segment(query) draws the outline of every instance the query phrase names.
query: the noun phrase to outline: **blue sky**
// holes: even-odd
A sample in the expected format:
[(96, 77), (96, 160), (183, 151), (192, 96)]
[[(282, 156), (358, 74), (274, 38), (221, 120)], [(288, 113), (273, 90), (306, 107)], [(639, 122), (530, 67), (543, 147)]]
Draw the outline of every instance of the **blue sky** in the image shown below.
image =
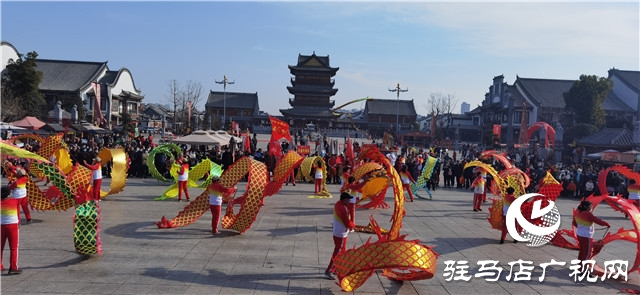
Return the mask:
[[(288, 100), (293, 97), (286, 89), (292, 77), (287, 66), (297, 64), (297, 54), (329, 56), (332, 67), (340, 67), (334, 80), (338, 92), (333, 98), (337, 106), (352, 100), (365, 97), (396, 99), (396, 94), (388, 91), (398, 84), (409, 92), (400, 93), (400, 99), (413, 99), (418, 114), (427, 114), (427, 100), (431, 94), (455, 95), (459, 112), (461, 102), (470, 103), (472, 109), (482, 102), (494, 76), (503, 75), (510, 85), (517, 77), (555, 79), (578, 79), (581, 73), (606, 77), (609, 68), (640, 71), (640, 10), (638, 1), (608, 3), (586, 2), (452, 2), (448, 3), (424, 2), (222, 2), (212, 1), (190, 2), (22, 2), (1, 1), (1, 39), (14, 45), (20, 53), (35, 51), (44, 59), (91, 61), (107, 61), (111, 71), (125, 67), (131, 71), (137, 88), (146, 96), (143, 102), (168, 103), (169, 83), (174, 79), (182, 83), (193, 81), (203, 83), (203, 96), (198, 107), (202, 110), (209, 90), (222, 91), (222, 85), (216, 84), (225, 75), (236, 84), (226, 86), (228, 91), (258, 93), (260, 109), (271, 114), (280, 115), (279, 109), (289, 108)], [(359, 102), (347, 108), (363, 108), (365, 103)]]

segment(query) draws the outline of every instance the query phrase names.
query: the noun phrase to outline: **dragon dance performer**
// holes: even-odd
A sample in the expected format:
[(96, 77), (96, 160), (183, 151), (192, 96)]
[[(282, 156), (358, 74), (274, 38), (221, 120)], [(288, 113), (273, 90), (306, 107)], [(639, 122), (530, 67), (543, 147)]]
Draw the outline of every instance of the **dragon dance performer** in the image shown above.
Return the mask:
[(324, 168), (322, 164), (322, 162), (318, 162), (317, 165), (313, 165), (314, 173), (315, 193), (313, 193), (317, 195), (321, 190), (322, 192), (322, 183), (325, 172), (326, 173)]
[[(16, 175), (16, 179), (8, 184), (11, 191), (11, 197), (18, 200), (19, 207), (21, 207), (26, 219), (27, 224), (31, 223), (32, 219), (28, 205), (27, 190), (26, 186), (27, 184), (28, 178), (26, 170), (22, 167), (17, 166), (13, 165), (9, 160), (5, 163), (9, 170), (11, 170), (14, 175)], [(19, 218), (19, 208), (18, 209), (18, 220)]]
[(100, 195), (102, 179), (102, 175), (101, 158), (95, 157), (92, 161), (91, 165), (87, 164), (86, 159), (84, 162), (84, 166), (91, 170), (92, 170), (92, 179), (93, 183), (92, 188), (92, 196), (95, 201), (100, 201), (101, 197)]
[(640, 185), (636, 183), (636, 179), (630, 179), (629, 182), (630, 185), (628, 186), (627, 191), (629, 192), (629, 196), (628, 197), (629, 201), (633, 202), (635, 206), (639, 209), (640, 209)]
[(189, 177), (189, 166), (188, 162), (185, 158), (181, 157), (177, 161), (180, 166), (178, 173), (178, 201), (181, 202), (182, 200), (182, 193), (184, 192), (186, 199), (187, 202), (190, 201), (190, 198), (187, 186), (188, 181)]
[(578, 212), (574, 216), (572, 225), (576, 227), (576, 234), (578, 238), (579, 248), (578, 260), (585, 260), (590, 259), (591, 255), (594, 230), (594, 223), (604, 226), (610, 227), (609, 223), (598, 218), (592, 212), (592, 203), (589, 201), (582, 201), (578, 207)]
[[(508, 187), (506, 191), (507, 193), (504, 198), (503, 201), (503, 215), (502, 224), (501, 235), (500, 244), (504, 244), (505, 239), (508, 231), (507, 229), (506, 222), (506, 217), (509, 207), (512, 203), (516, 199), (514, 195), (515, 189), (512, 187)], [(514, 239), (514, 243), (517, 243), (517, 240)], [(518, 225), (516, 222), (516, 226), (518, 227)]]
[(355, 224), (351, 220), (348, 207), (349, 200), (353, 198), (349, 193), (343, 192), (340, 196), (340, 201), (335, 203), (333, 215), (333, 230), (334, 250), (329, 264), (324, 273), (325, 278), (332, 280), (334, 279), (332, 272), (334, 267), (334, 259), (342, 249), (346, 248), (347, 239), (349, 232), (355, 228)]
[(6, 242), (9, 241), (10, 257), (10, 267), (8, 273), (10, 275), (23, 273), (18, 267), (19, 232), (19, 199), (17, 199), (10, 197), (10, 189), (6, 186), (2, 186), (0, 193), (1, 194), (0, 211), (1, 237), (1, 248), (0, 257), (1, 271), (5, 270), (2, 258)]
[(414, 202), (414, 197), (412, 193), (411, 186), (412, 183), (415, 183), (415, 181), (408, 170), (408, 166), (404, 165), (402, 165), (401, 172), (399, 173), (402, 183), (403, 189), (407, 191), (410, 198), (410, 202)]
[[(348, 176), (348, 180), (343, 185), (340, 191), (342, 193), (346, 192), (353, 197), (349, 200), (349, 204), (348, 206), (350, 214), (351, 220), (355, 224), (355, 209), (357, 200), (356, 196), (357, 192), (361, 192), (362, 188), (367, 182), (356, 183), (356, 178), (353, 176)], [(348, 175), (347, 172), (343, 173), (344, 176)]]
[(482, 211), (481, 205), (482, 203), (483, 194), (485, 193), (485, 180), (481, 172), (478, 171), (476, 174), (476, 177), (471, 186), (474, 190), (473, 209), (474, 212)]
[(218, 228), (220, 222), (221, 212), (221, 207), (223, 200), (223, 196), (231, 193), (235, 191), (235, 187), (227, 188), (221, 185), (219, 181), (219, 177), (213, 175), (212, 179), (212, 183), (206, 188), (209, 194), (209, 199), (210, 209), (212, 213), (212, 234), (216, 235), (219, 233)]

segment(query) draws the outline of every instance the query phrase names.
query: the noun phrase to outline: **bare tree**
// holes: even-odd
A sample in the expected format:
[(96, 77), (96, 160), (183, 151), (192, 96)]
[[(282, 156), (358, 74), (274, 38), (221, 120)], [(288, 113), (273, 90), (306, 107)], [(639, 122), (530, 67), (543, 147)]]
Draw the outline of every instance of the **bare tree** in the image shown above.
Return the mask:
[[(172, 122), (173, 132), (177, 132), (183, 134), (187, 132), (187, 126), (191, 126), (191, 118), (189, 118), (189, 113), (193, 114), (197, 110), (196, 105), (201, 101), (202, 91), (202, 83), (189, 80), (182, 86), (177, 80), (171, 80), (168, 84), (169, 88), (167, 100), (174, 106), (174, 110)], [(191, 105), (191, 109), (189, 109), (189, 105)]]
[(438, 92), (436, 93), (431, 93), (426, 105), (424, 107), (427, 109), (428, 113), (435, 113), (437, 117), (437, 115), (446, 114), (452, 114), (458, 103), (458, 99), (454, 95), (450, 94), (444, 95)]
[(189, 116), (189, 114), (193, 115), (197, 111), (196, 106), (201, 100), (202, 87), (202, 83), (189, 80), (187, 81), (182, 90), (183, 106), (184, 113), (187, 117), (182, 116), (186, 119), (186, 124), (191, 130), (192, 120), (192, 116)]
[(429, 114), (434, 114), (436, 118), (443, 117), (440, 115), (445, 115), (445, 119), (435, 121), (438, 122), (437, 126), (441, 131), (436, 130), (437, 133), (441, 134), (440, 138), (448, 136), (443, 130), (449, 127), (452, 123), (452, 114), (458, 103), (458, 99), (453, 94), (449, 94), (445, 95), (441, 93), (437, 92), (438, 93), (431, 93), (426, 105), (423, 106), (427, 109)]
[(179, 104), (179, 94), (180, 92), (179, 87), (180, 87), (178, 82), (174, 79), (167, 82), (169, 83), (167, 83), (169, 90), (167, 96), (168, 101), (170, 105), (173, 105), (173, 112), (171, 120), (172, 124), (171, 129), (171, 131), (175, 133), (177, 130), (176, 131), (177, 115), (177, 107)]

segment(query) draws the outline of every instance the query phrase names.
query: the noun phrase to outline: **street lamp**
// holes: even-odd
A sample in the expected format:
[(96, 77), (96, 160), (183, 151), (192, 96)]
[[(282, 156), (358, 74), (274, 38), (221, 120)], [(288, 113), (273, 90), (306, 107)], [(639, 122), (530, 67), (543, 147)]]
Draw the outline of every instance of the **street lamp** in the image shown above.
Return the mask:
[(403, 89), (400, 88), (400, 84), (398, 82), (397, 85), (395, 89), (393, 89), (389, 88), (389, 91), (392, 92), (396, 92), (397, 94), (397, 104), (396, 123), (396, 130), (398, 133), (400, 129), (399, 124), (399, 96), (400, 92), (407, 92), (408, 90), (408, 88), (403, 90)]
[(219, 84), (223, 84), (223, 113), (222, 122), (223, 128), (225, 127), (226, 115), (226, 85), (228, 84), (230, 85), (235, 83), (235, 81), (228, 81), (228, 80), (225, 74), (222, 81), (217, 81), (216, 79), (215, 83)]

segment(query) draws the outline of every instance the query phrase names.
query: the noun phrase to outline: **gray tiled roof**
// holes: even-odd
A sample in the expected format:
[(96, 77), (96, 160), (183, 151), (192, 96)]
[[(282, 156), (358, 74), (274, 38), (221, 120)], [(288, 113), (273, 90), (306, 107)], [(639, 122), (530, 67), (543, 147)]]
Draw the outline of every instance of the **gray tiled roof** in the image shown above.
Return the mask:
[(90, 82), (95, 81), (103, 69), (107, 68), (106, 62), (92, 62), (72, 61), (54, 60), (36, 59), (37, 70), (43, 72), (43, 77), (39, 87), (42, 90), (71, 91), (77, 91), (89, 85)]
[(225, 106), (224, 99), (226, 94), (226, 108), (246, 109), (259, 110), (258, 94), (257, 93), (225, 92), (211, 91), (208, 97), (207, 101), (205, 105), (206, 108), (221, 108)]
[(162, 118), (163, 113), (167, 119), (172, 118), (171, 114), (163, 110), (159, 105), (155, 104), (146, 104), (145, 106), (144, 113), (149, 116), (155, 118)]
[(107, 71), (103, 77), (98, 81), (105, 84), (114, 84), (118, 75), (118, 71)]
[(542, 107), (547, 108), (563, 108), (566, 106), (563, 94), (571, 88), (577, 80), (564, 80), (546, 79), (524, 78), (518, 77), (516, 83), (520, 84), (525, 94), (537, 104)]
[(629, 106), (628, 106), (612, 91), (610, 91), (607, 95), (606, 99), (603, 102), (601, 106), (605, 111), (629, 111)]
[(311, 55), (305, 55), (299, 54), (298, 59), (297, 66), (301, 66), (309, 60), (314, 57), (326, 67), (330, 67), (330, 63), (329, 56), (316, 56), (315, 52)]
[[(398, 114), (404, 116), (417, 116), (415, 109), (413, 100), (382, 99), (372, 99), (366, 101), (365, 109), (368, 114), (383, 115), (394, 115)], [(398, 108), (398, 103), (399, 105), (399, 111)]]
[(640, 92), (640, 71), (628, 71), (615, 69), (611, 69), (610, 71), (609, 69), (609, 75), (615, 75), (619, 77), (621, 81), (622, 81), (631, 88), (638, 92)]
[(577, 145), (581, 145), (599, 147), (630, 148), (634, 146), (633, 140), (633, 136), (632, 132), (626, 129), (620, 128), (604, 128), (596, 133), (592, 135), (576, 140)]

